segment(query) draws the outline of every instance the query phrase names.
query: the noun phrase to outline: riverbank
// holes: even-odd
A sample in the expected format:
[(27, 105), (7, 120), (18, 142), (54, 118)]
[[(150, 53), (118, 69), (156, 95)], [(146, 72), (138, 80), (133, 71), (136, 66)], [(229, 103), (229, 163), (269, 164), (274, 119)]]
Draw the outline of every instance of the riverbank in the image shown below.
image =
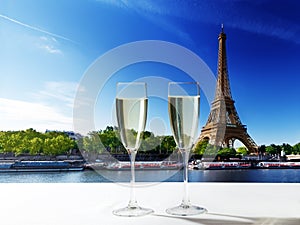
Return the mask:
[[(56, 172), (81, 171), (86, 169), (91, 170), (130, 170), (130, 162), (127, 154), (103, 154), (99, 155), (92, 160), (86, 160), (80, 155), (63, 155), (55, 156), (33, 155), (23, 155), (15, 156), (2, 154), (0, 157), (0, 172)], [(244, 159), (235, 159), (224, 161), (203, 160), (192, 158), (189, 164), (189, 170), (219, 170), (252, 169), (300, 169), (300, 162), (294, 161), (263, 160), (251, 159), (246, 160)], [(155, 155), (147, 154), (141, 154), (135, 164), (135, 170), (180, 170), (182, 166), (180, 155), (169, 155), (159, 154)]]

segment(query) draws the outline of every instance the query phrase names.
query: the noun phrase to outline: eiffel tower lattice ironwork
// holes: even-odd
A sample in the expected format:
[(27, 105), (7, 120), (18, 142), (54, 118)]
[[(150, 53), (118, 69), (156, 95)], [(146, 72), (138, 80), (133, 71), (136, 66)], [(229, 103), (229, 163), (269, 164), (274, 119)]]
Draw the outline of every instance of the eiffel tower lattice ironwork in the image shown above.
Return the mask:
[(226, 34), (225, 34), (222, 25), (222, 30), (218, 38), (219, 42), (218, 57), (218, 68), (217, 73), (218, 73), (215, 96), (214, 100), (211, 105), (211, 109), (206, 125), (202, 128), (201, 133), (199, 140), (208, 139), (210, 144), (225, 147), (233, 147), (234, 141), (237, 140), (241, 141), (250, 152), (257, 152), (258, 147), (254, 141), (247, 132), (246, 126), (242, 124), (234, 105), (234, 101), (232, 98), (229, 81), (228, 74), (227, 64), (226, 47), (225, 43), (226, 39)]

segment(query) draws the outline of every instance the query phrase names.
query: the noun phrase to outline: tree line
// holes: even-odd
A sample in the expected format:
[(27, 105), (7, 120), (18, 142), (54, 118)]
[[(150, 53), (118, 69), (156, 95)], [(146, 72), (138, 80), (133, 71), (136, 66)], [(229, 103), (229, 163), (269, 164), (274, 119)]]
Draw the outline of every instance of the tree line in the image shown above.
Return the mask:
[[(71, 138), (64, 132), (55, 131), (39, 132), (31, 128), (26, 130), (16, 131), (0, 131), (0, 154), (12, 154), (16, 156), (27, 154), (28, 155), (38, 155), (53, 156), (70, 154), (71, 150), (79, 150), (82, 152), (101, 154), (107, 152), (119, 154), (126, 153), (126, 152), (120, 140), (116, 127), (107, 126), (105, 130), (94, 131), (89, 133), (88, 135), (75, 140)], [(143, 138), (139, 151), (145, 153), (151, 153), (170, 154), (176, 149), (176, 145), (172, 136), (156, 136), (150, 132), (146, 131), (142, 134)]]
[[(126, 154), (126, 150), (122, 145), (117, 127), (107, 126), (105, 130), (91, 132), (86, 136), (81, 139), (78, 143), (80, 150), (93, 153), (104, 153), (105, 151), (109, 152), (113, 154)], [(172, 136), (155, 136), (152, 132), (146, 131), (142, 135), (142, 139), (140, 147), (138, 151), (141, 153), (171, 154), (176, 148), (176, 144)], [(130, 131), (135, 135), (137, 134), (135, 130)]]
[[(216, 148), (215, 146), (211, 146), (209, 145), (209, 141), (205, 139), (206, 140), (199, 141), (196, 145), (194, 149), (194, 153), (201, 155), (205, 154), (208, 155), (214, 155), (222, 157), (229, 157), (244, 156), (250, 154), (250, 153), (246, 147), (239, 147), (235, 149), (233, 148)], [(285, 155), (296, 154), (300, 154), (300, 143), (298, 143), (292, 146), (292, 145), (285, 143), (281, 145), (272, 144), (268, 146), (264, 145), (259, 146), (258, 151), (259, 154), (266, 154), (274, 156), (277, 155), (281, 155), (282, 150), (283, 151)]]
[(11, 153), (16, 156), (24, 154), (35, 155), (45, 155), (54, 156), (59, 155), (68, 154), (71, 149), (77, 148), (76, 142), (63, 132), (52, 131), (44, 133), (39, 132), (31, 128), (30, 129), (18, 131), (0, 131), (0, 153), (4, 154)]
[[(31, 128), (26, 130), (16, 131), (0, 131), (0, 153), (4, 154), (11, 153), (17, 156), (22, 154), (55, 156), (69, 154), (71, 150), (79, 150), (82, 152), (94, 153), (99, 154), (107, 152), (114, 154), (126, 154), (126, 151), (121, 143), (118, 131), (116, 127), (108, 126), (104, 130), (94, 131), (76, 141), (69, 137), (65, 132), (53, 131), (42, 133)], [(151, 132), (145, 130), (139, 151), (140, 153), (157, 154), (170, 154), (177, 149), (172, 135), (163, 136), (155, 135)], [(193, 153), (197, 155), (212, 155), (224, 157), (235, 157), (249, 154), (248, 150), (244, 147), (240, 147), (236, 149), (230, 148), (218, 148), (209, 145), (208, 140), (202, 140), (196, 144), (192, 150)], [(269, 146), (261, 145), (258, 150), (260, 154), (279, 155), (283, 149), (286, 155), (291, 154), (300, 154), (300, 143), (291, 146), (290, 144), (285, 143), (281, 145), (270, 144)]]

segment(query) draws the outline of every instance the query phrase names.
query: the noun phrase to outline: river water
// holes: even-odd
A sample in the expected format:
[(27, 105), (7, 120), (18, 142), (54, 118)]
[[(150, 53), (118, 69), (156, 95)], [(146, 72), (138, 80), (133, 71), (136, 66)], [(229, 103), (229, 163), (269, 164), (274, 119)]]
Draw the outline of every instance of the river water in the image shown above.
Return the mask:
[[(130, 171), (115, 171), (101, 170), (97, 172), (89, 170), (79, 172), (44, 172), (40, 173), (36, 172), (20, 172), (0, 173), (0, 183), (83, 183), (116, 182), (129, 182), (130, 178)], [(189, 182), (249, 182), (272, 183), (300, 183), (300, 169), (248, 169), (238, 170), (189, 170)], [(147, 182), (178, 182), (182, 181), (182, 171), (170, 170), (150, 170), (146, 171), (136, 171), (136, 181)]]

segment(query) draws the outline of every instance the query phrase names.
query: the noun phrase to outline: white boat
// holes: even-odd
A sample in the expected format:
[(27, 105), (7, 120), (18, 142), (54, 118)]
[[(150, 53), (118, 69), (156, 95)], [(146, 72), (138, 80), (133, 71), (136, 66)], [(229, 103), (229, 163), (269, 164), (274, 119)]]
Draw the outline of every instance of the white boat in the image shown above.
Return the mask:
[[(182, 165), (181, 163), (169, 161), (137, 161), (139, 162), (135, 162), (135, 169), (138, 170), (168, 170), (181, 169)], [(130, 170), (131, 166), (129, 161), (121, 162), (121, 161), (117, 163), (112, 163), (105, 166), (104, 168), (110, 170)]]
[(289, 168), (294, 169), (299, 168), (300, 170), (300, 162), (259, 162), (256, 167), (259, 168), (263, 168), (276, 169), (280, 169)]
[(244, 169), (251, 168), (251, 164), (246, 162), (204, 162), (198, 161), (197, 163), (193, 163), (189, 165), (189, 168), (196, 169), (214, 170), (221, 169)]

